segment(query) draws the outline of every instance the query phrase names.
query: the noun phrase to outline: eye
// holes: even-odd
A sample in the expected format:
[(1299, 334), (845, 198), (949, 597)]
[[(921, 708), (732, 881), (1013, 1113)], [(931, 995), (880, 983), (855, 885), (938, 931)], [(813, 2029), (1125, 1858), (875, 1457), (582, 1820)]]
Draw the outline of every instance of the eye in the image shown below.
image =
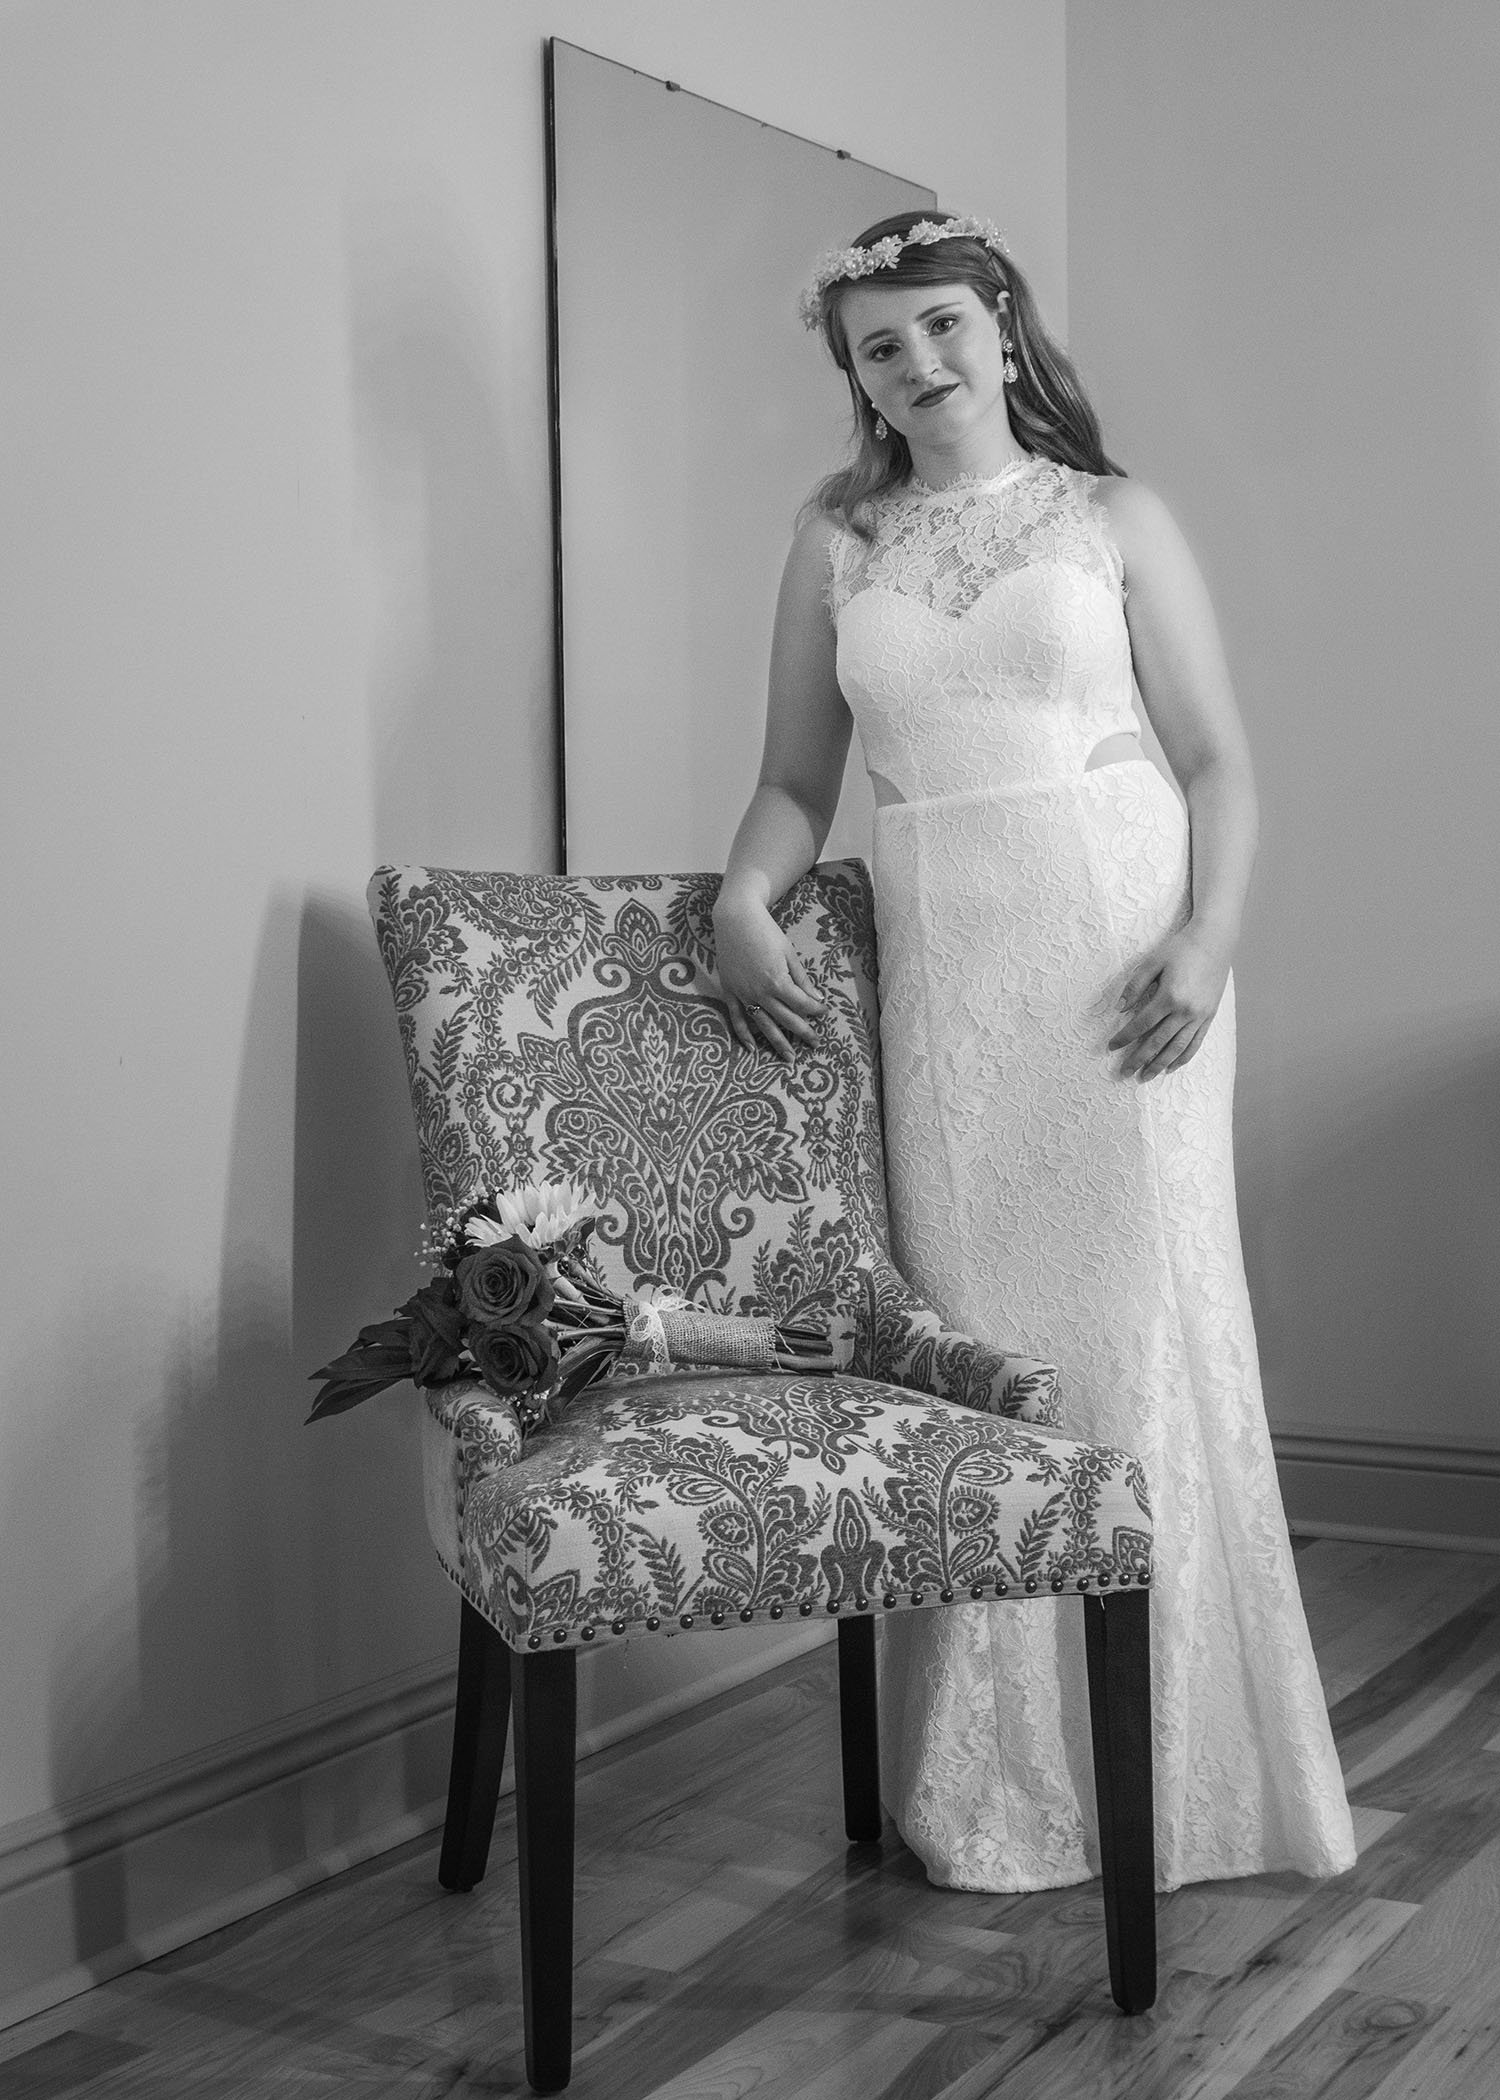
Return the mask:
[(959, 324), (957, 315), (948, 314), (935, 317), (931, 323), (929, 332), (933, 334), (946, 333)]
[(877, 362), (886, 360), (894, 351), (895, 345), (889, 342), (883, 342), (864, 352), (868, 361)]

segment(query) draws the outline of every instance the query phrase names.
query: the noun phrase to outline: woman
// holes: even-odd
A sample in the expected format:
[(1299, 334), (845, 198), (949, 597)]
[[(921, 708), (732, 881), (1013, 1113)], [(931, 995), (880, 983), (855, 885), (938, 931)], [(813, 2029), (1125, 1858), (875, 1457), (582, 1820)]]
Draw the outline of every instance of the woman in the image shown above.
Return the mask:
[[(1151, 1478), (1158, 1537), (1153, 1629), (1159, 1886), (1286, 1868), (1327, 1876), (1354, 1862), (1350, 1819), (1296, 1583), (1266, 1429), (1235, 1214), (1230, 1128), (1234, 1049), (1231, 961), (1255, 850), (1256, 812), (1249, 759), (1205, 588), (1163, 503), (1111, 463), (1075, 373), (1044, 332), (1027, 287), (988, 222), (907, 215), (883, 221), (822, 265), (803, 309), (848, 377), (855, 413), (855, 458), (815, 492), (790, 554), (779, 599), (761, 780), (735, 840), (715, 915), (721, 979), (740, 1041), (785, 1057), (816, 1038), (818, 1000), (769, 909), (818, 854), (837, 800), (853, 709), (876, 791), (875, 870), (890, 1189), (898, 1264), (955, 1325), (1057, 1362), (1070, 1433), (1135, 1450)], [(882, 1701), (894, 1816), (935, 1882), (1000, 1892), (1063, 1885), (1098, 1872), (1079, 1615), (971, 1607), (895, 1618), (885, 1627)], [(1134, 680), (1187, 807), (1141, 750)]]

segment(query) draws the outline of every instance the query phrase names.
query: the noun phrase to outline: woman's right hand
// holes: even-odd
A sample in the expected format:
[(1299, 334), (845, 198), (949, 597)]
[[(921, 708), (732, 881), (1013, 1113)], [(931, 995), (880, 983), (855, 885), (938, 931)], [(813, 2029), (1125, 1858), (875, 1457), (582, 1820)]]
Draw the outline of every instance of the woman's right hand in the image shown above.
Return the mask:
[(821, 1016), (825, 1002), (815, 990), (799, 957), (767, 908), (755, 899), (721, 898), (714, 915), (718, 972), (734, 1034), (747, 1051), (765, 1047), (784, 1061), (791, 1062), (794, 1041), (815, 1044), (815, 1023)]
[(853, 720), (837, 682), (835, 629), (825, 597), (834, 520), (820, 515), (800, 527), (783, 574), (773, 640), (765, 743), (759, 783), (736, 834), (714, 911), (718, 972), (734, 1034), (745, 1050), (763, 1048), (789, 1063), (796, 1043), (812, 1046), (824, 1003), (768, 906), (771, 899), (784, 895), (816, 860), (837, 806)]

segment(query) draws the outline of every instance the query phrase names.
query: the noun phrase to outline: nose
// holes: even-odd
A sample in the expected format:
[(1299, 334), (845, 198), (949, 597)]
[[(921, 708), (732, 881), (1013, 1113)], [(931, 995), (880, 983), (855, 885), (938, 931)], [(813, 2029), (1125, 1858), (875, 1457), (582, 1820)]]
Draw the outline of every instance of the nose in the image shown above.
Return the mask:
[(929, 341), (920, 341), (908, 353), (906, 362), (908, 378), (919, 387), (925, 387), (941, 369), (941, 361), (936, 346)]

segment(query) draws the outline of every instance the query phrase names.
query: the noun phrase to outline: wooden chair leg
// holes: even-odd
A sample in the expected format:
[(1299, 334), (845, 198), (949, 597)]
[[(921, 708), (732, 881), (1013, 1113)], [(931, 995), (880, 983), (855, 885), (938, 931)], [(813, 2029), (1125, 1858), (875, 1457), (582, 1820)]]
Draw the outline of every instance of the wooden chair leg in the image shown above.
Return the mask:
[(472, 1889), (485, 1873), (501, 1781), (511, 1701), (510, 1654), (498, 1631), (464, 1598), (461, 1610), (459, 1665), (449, 1786), (438, 1878), (444, 1888), (461, 1893)]
[(852, 1843), (878, 1840), (882, 1830), (878, 1736), (875, 1621), (871, 1615), (838, 1622), (840, 1732), (846, 1835)]
[(1156, 2001), (1157, 1977), (1149, 1619), (1150, 1591), (1084, 1597), (1088, 1679), (1110, 1979), (1114, 2002), (1127, 2014), (1144, 2012)]
[(576, 1653), (569, 1648), (512, 1656), (512, 1689), (516, 1715), (517, 1815), (526, 2065), (529, 2083), (537, 2093), (553, 2093), (568, 2085), (571, 2068), (576, 1690)]

